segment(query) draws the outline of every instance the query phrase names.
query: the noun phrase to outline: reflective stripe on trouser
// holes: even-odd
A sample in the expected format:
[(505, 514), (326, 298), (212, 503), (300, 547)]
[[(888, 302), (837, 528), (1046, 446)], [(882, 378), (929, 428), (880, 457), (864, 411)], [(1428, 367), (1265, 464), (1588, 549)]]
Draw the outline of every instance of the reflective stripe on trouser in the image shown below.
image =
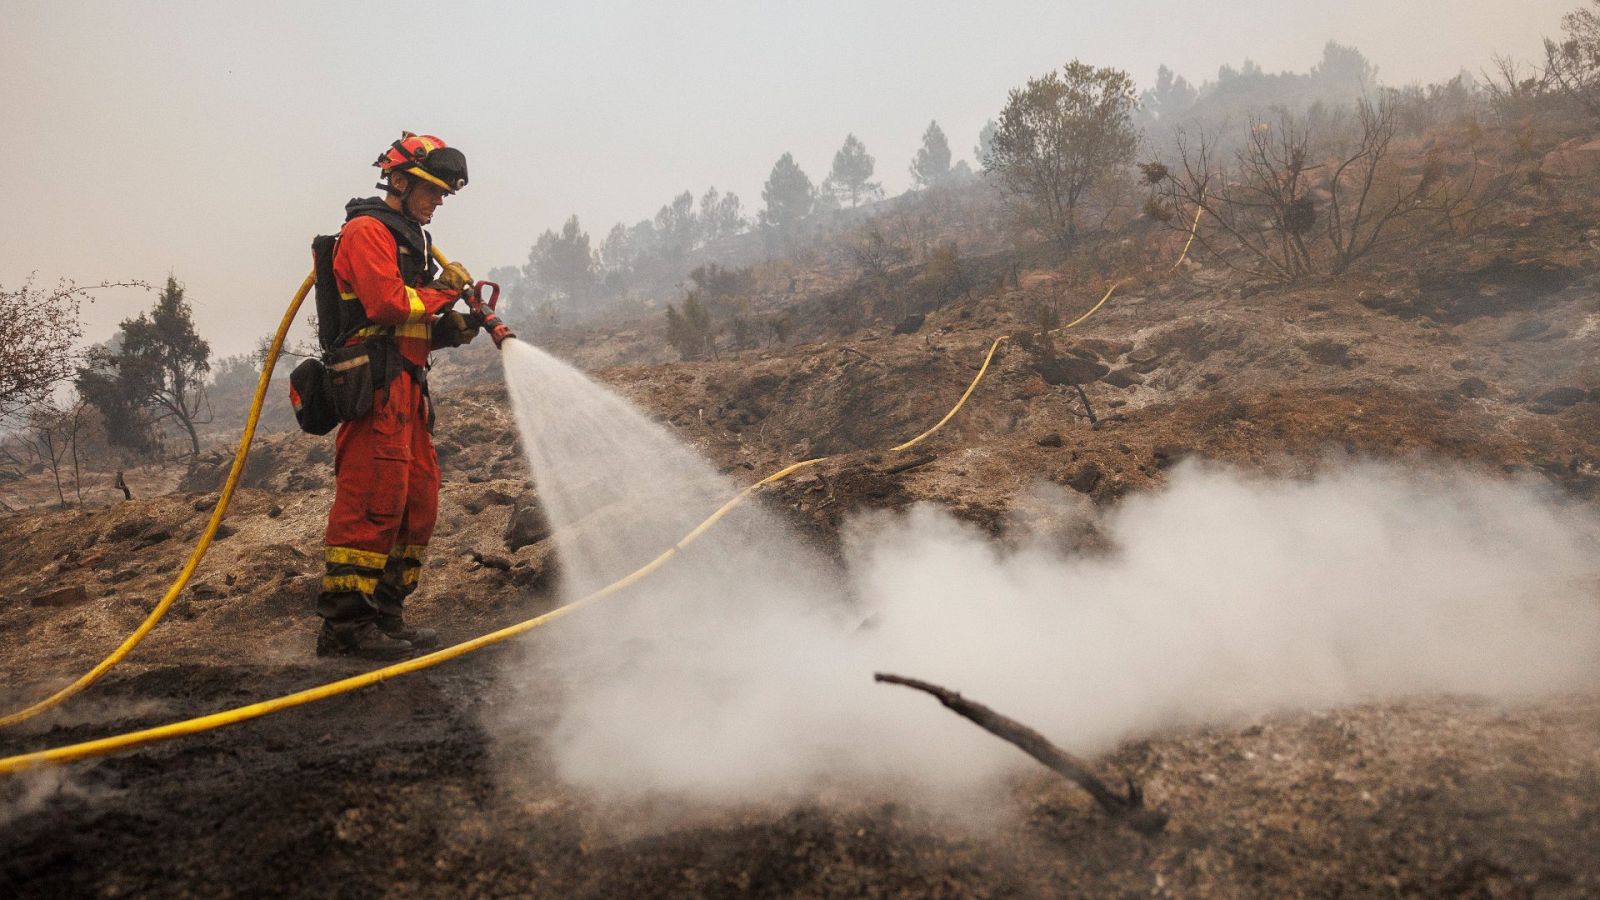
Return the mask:
[[(335, 474), (336, 490), (325, 535), (326, 574), (318, 613), (333, 619), (369, 614), (377, 605), (373, 599), (386, 580), (398, 589), (396, 604), (414, 589), (424, 547), (428, 544), (436, 521), (440, 478), (436, 454), (427, 427), (424, 396), (410, 375), (402, 371), (386, 389), (377, 390), (371, 414), (341, 425), (336, 442)], [(394, 578), (385, 578), (394, 559)]]
[(426, 545), (404, 545), (395, 547), (388, 556), (374, 595), (375, 604), (382, 615), (399, 616), (403, 614), (404, 599), (416, 590), (426, 549)]

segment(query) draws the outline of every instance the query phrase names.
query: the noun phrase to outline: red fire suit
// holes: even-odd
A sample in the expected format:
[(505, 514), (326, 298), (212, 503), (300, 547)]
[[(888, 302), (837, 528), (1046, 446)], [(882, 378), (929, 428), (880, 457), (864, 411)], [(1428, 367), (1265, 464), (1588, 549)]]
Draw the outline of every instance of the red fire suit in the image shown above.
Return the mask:
[(368, 215), (356, 215), (344, 224), (332, 265), (342, 299), (357, 300), (373, 324), (350, 340), (360, 340), (372, 333), (391, 334), (409, 365), (376, 393), (370, 414), (340, 426), (336, 440), (335, 474), (336, 491), (325, 534), (325, 573), (318, 613), (331, 620), (361, 618), (374, 611), (398, 616), (403, 599), (415, 589), (427, 545), (436, 522), (440, 473), (430, 433), (431, 403), (411, 367), (424, 372), (428, 359), (431, 321), (457, 296), (451, 292), (407, 285), (400, 272), (398, 243), (386, 224)]

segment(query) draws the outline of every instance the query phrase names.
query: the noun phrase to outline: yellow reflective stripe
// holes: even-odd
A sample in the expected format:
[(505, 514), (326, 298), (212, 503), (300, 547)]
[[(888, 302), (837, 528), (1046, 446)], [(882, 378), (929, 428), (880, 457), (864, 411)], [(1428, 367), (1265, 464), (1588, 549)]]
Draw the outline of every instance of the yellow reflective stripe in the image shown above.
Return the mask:
[(418, 167), (413, 165), (405, 171), (410, 174), (413, 174), (428, 181), (450, 193), (454, 193), (454, 189), (442, 180)]
[(401, 586), (405, 587), (417, 584), (420, 578), (420, 567), (407, 567), (401, 574)]
[(342, 300), (352, 301), (360, 299), (355, 293), (349, 293), (341, 292), (340, 296)]
[(404, 558), (421, 559), (427, 550), (427, 545), (404, 545), (395, 549), (394, 554)]
[(412, 323), (420, 322), (426, 314), (425, 306), (416, 290), (406, 285), (405, 290), (407, 299), (410, 307), (410, 311), (407, 322)]
[(330, 564), (342, 564), (353, 565), (369, 569), (381, 570), (387, 564), (388, 554), (361, 550), (356, 548), (337, 546), (326, 546), (324, 554), (326, 562)]
[(323, 576), (323, 592), (354, 591), (369, 595), (376, 592), (380, 580), (376, 577), (370, 577), (352, 574)]

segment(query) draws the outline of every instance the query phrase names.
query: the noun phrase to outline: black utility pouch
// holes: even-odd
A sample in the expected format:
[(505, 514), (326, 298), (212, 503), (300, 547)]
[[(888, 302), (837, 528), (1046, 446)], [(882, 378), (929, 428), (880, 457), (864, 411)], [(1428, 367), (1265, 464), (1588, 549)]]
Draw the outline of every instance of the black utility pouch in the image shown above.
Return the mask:
[(364, 342), (335, 350), (325, 355), (327, 393), (336, 416), (341, 421), (353, 421), (367, 415), (372, 409), (375, 389), (374, 374), (375, 362), (382, 366), (384, 361), (373, 356), (383, 356), (381, 348), (374, 342)]
[(339, 420), (327, 391), (325, 366), (319, 359), (311, 358), (303, 361), (292, 371), (290, 378), (290, 397), (299, 426), (304, 432), (315, 435), (325, 435), (339, 424)]

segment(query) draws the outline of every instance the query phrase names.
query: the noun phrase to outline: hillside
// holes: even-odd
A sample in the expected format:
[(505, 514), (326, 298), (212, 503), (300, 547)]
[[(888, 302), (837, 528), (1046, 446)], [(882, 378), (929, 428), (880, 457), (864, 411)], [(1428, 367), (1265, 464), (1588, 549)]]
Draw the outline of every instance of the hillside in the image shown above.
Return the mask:
[[(557, 780), (539, 738), (508, 746), (492, 724), (512, 701), (505, 668), (515, 662), (558, 693), (565, 675), (540, 660), (545, 631), (505, 648), (267, 719), (5, 783), (0, 885), (9, 896), (242, 893), (605, 896), (1367, 895), (1586, 896), (1600, 890), (1600, 694), (1589, 692), (1510, 707), (1468, 696), (1425, 696), (1151, 732), (1096, 763), (1137, 780), (1173, 823), (1153, 841), (1108, 825), (1082, 794), (1042, 770), (1019, 768), (1000, 805), (973, 823), (839, 788), (786, 805), (674, 810), (607, 810)], [(1195, 259), (1166, 276), (1154, 262), (1083, 325), (1047, 341), (1030, 336), (1039, 303), (1058, 303), (1067, 319), (1092, 306), (1111, 281), (1068, 263), (1035, 260), (1010, 276), (974, 248), (974, 286), (899, 334), (890, 320), (840, 325), (827, 310), (852, 279), (823, 260), (797, 290), (771, 296), (800, 323), (795, 340), (691, 362), (665, 362), (659, 316), (555, 334), (549, 349), (588, 368), (744, 485), (797, 459), (834, 458), (768, 492), (765, 502), (830, 554), (852, 515), (927, 501), (981, 527), (1006, 546), (1044, 536), (1064, 553), (1107, 553), (1100, 523), (1128, 498), (1159, 491), (1178, 462), (1192, 458), (1295, 479), (1357, 459), (1451, 462), (1498, 477), (1534, 480), (1580, 508), (1600, 501), (1600, 228), (1584, 203), (1566, 203), (1386, 259), (1352, 275), (1267, 286)], [(259, 437), (221, 538), (173, 612), (129, 659), (78, 699), (0, 737), (4, 755), (84, 740), (286, 693), (360, 668), (320, 663), (311, 653), (322, 522), (332, 494), (331, 440), (280, 431)], [(87, 669), (134, 627), (171, 581), (211, 510), (230, 455), (218, 448), (180, 491), (97, 508), (0, 517), (1, 702), (12, 709)], [(479, 346), (440, 369), (438, 444), (444, 475), (440, 526), (414, 612), (456, 642), (549, 609), (561, 576), (490, 350)], [(908, 459), (884, 451), (939, 421), (975, 374), (992, 339), (1012, 335), (961, 413)], [(1077, 518), (1038, 519), (1029, 504), (1042, 485), (1081, 502)], [(1072, 384), (1088, 363), (1092, 428)], [(1179, 242), (1157, 236), (1152, 253), (1169, 261)]]

